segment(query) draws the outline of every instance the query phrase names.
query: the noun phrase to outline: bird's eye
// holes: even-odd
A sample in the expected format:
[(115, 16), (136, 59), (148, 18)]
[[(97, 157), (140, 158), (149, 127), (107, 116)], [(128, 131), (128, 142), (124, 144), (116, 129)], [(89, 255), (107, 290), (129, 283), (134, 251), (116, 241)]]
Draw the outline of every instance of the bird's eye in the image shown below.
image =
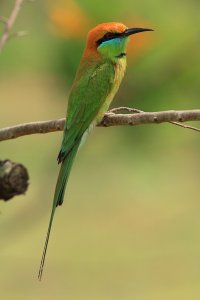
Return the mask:
[(105, 34), (104, 37), (107, 41), (108, 40), (113, 38), (114, 34), (110, 32), (109, 32)]

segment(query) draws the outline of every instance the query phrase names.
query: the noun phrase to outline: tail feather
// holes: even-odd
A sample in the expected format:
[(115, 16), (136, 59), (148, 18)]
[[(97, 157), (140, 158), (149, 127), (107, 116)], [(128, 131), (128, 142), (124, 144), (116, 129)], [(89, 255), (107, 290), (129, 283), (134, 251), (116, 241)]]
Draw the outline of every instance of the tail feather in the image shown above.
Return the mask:
[(75, 157), (79, 147), (80, 142), (76, 144), (63, 161), (60, 170), (55, 190), (53, 205), (51, 214), (45, 242), (42, 256), (38, 275), (38, 279), (41, 280), (42, 278), (43, 271), (46, 255), (49, 239), (53, 222), (54, 216), (56, 209), (56, 207), (62, 205), (62, 204), (64, 200), (64, 195), (67, 183), (73, 163)]

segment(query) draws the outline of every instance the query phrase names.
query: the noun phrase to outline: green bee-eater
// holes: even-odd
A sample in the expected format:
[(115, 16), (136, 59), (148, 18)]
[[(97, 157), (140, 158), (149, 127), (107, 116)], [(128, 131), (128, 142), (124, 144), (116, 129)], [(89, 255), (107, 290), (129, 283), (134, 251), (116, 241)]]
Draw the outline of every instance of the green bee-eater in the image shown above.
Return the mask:
[(58, 163), (61, 163), (61, 166), (55, 191), (52, 210), (46, 239), (42, 258), (38, 277), (41, 278), (51, 229), (55, 212), (57, 206), (62, 205), (66, 186), (74, 159), (81, 143), (91, 129), (99, 123), (108, 109), (120, 85), (126, 69), (126, 49), (129, 36), (140, 32), (151, 31), (151, 29), (139, 28), (127, 28), (124, 24), (113, 22), (101, 24), (92, 29), (88, 34), (86, 47), (83, 54), (71, 91), (69, 98), (66, 121), (61, 148), (58, 158)]

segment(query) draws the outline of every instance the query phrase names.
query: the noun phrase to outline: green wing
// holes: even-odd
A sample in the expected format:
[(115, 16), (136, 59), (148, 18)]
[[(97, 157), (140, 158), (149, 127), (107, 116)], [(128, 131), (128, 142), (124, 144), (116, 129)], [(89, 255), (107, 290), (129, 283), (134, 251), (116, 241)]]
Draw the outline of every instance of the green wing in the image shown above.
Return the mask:
[(63, 139), (60, 154), (59, 152), (58, 160), (59, 162), (63, 161), (66, 156), (72, 149), (76, 142), (79, 142), (83, 135), (97, 115), (102, 105), (103, 105), (113, 86), (115, 72), (114, 65), (107, 62), (103, 64), (94, 66), (86, 69), (86, 71), (82, 73), (78, 80), (76, 80), (73, 86), (70, 94), (68, 107), (67, 114), (67, 118), (65, 126)]

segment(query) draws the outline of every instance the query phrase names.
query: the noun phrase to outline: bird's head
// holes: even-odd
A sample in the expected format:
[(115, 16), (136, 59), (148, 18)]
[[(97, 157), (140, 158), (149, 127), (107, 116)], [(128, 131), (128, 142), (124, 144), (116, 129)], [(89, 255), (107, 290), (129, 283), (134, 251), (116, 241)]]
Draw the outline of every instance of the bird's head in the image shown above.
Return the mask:
[(140, 28), (127, 28), (123, 23), (110, 22), (112, 23), (104, 23), (97, 26), (88, 32), (87, 43), (85, 52), (85, 56), (93, 56), (106, 58), (111, 60), (115, 62), (115, 61), (126, 56), (126, 48), (129, 36), (138, 33), (146, 31), (152, 31), (152, 29)]

